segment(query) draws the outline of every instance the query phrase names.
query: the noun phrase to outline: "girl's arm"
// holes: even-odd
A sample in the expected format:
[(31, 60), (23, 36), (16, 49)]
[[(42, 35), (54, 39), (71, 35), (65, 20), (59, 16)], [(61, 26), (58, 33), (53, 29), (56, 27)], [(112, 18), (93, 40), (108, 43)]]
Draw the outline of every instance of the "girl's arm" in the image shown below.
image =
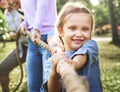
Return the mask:
[(74, 69), (77, 70), (78, 70), (84, 67), (87, 61), (87, 55), (85, 54), (80, 54), (82, 55), (78, 55), (74, 56), (73, 61)]
[(59, 62), (65, 58), (68, 58), (67, 54), (66, 56), (63, 52), (59, 53), (54, 53), (51, 58), (51, 64), (52, 62), (51, 69), (51, 70), (47, 85), (48, 89), (47, 87), (48, 91), (49, 92), (61, 92), (62, 85), (60, 81), (61, 79), (61, 78), (58, 72), (57, 71), (57, 67)]
[(48, 88), (48, 92), (60, 92), (61, 91), (61, 87), (60, 76), (58, 73), (53, 70), (52, 69), (49, 77), (47, 86)]

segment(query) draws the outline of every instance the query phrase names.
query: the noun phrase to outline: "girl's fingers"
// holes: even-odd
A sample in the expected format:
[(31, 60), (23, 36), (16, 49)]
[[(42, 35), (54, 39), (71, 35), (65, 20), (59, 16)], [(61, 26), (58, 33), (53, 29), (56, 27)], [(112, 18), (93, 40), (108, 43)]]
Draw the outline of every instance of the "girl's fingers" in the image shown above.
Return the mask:
[(69, 62), (69, 59), (68, 58), (60, 60), (58, 64), (57, 65), (56, 71), (61, 74), (61, 73), (67, 69), (72, 68), (73, 68), (73, 65), (71, 64), (73, 64), (71, 60)]

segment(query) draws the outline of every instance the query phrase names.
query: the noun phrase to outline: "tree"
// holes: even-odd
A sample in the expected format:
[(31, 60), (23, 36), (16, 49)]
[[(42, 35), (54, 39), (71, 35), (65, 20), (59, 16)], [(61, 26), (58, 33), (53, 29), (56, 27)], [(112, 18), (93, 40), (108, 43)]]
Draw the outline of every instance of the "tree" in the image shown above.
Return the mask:
[(120, 45), (120, 38), (118, 34), (117, 25), (117, 19), (116, 21), (117, 18), (115, 16), (115, 11), (114, 13), (115, 9), (114, 11), (115, 7), (113, 3), (113, 0), (108, 0), (109, 8), (110, 18), (112, 29), (112, 41), (114, 44), (118, 44), (119, 43)]
[(68, 1), (70, 0), (57, 0), (57, 11), (59, 12), (64, 4)]

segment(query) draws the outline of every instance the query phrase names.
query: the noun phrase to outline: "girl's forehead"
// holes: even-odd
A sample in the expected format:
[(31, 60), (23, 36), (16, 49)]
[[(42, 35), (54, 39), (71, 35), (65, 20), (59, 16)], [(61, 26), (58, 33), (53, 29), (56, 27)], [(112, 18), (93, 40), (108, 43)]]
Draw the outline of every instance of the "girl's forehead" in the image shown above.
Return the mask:
[(80, 26), (78, 27), (86, 26), (91, 27), (92, 26), (92, 22), (93, 20), (91, 18), (90, 14), (82, 13), (74, 13), (76, 14), (71, 14), (67, 16), (66, 17), (63, 23), (63, 26), (67, 26), (65, 25), (70, 26), (70, 25), (73, 26), (73, 25), (76, 26)]
[(91, 18), (91, 15), (86, 13), (71, 13), (67, 15), (66, 15), (64, 19), (65, 20), (67, 20), (71, 18), (72, 17), (78, 17), (85, 16)]

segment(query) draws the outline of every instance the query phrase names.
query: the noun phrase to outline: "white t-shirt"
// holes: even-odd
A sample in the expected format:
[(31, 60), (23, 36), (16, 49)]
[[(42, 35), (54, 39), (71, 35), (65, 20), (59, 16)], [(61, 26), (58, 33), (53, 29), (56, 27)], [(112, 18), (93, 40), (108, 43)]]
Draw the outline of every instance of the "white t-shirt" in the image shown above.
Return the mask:
[(16, 10), (8, 11), (7, 8), (4, 12), (5, 17), (7, 26), (10, 32), (11, 31), (18, 31), (19, 29), (20, 24), (21, 22), (21, 18), (19, 12)]

